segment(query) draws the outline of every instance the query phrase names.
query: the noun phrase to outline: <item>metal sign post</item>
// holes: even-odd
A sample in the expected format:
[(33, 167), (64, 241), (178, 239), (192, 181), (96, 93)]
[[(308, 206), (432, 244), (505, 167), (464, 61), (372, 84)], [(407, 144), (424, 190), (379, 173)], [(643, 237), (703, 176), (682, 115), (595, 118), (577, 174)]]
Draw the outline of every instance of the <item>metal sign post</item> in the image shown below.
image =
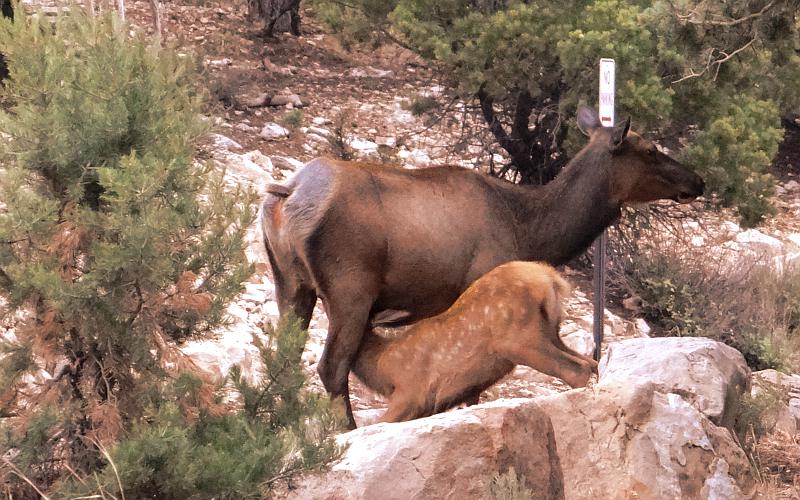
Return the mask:
[(605, 127), (614, 127), (615, 73), (615, 60), (604, 58), (600, 60), (599, 97), (599, 116), (601, 124)]
[[(593, 333), (595, 348), (593, 355), (594, 359), (599, 361), (600, 358), (604, 329), (605, 279), (607, 233), (605, 229), (594, 242), (594, 296)], [(614, 127), (615, 73), (615, 60), (604, 58), (600, 60), (599, 91), (599, 116), (601, 124), (605, 127)]]

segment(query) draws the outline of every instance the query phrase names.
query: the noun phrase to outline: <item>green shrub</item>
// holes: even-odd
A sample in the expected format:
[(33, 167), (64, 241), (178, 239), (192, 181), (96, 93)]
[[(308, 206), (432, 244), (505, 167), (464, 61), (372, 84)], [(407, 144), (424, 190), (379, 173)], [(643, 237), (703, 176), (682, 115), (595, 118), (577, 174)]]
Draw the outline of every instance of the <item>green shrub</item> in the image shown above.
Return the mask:
[[(772, 102), (756, 100), (743, 95), (737, 97), (735, 103), (718, 110), (706, 130), (698, 134), (693, 143), (682, 151), (682, 159), (697, 166), (698, 172), (703, 176), (710, 191), (718, 194), (724, 205), (737, 207), (742, 225), (746, 227), (756, 226), (765, 217), (775, 213), (770, 201), (775, 181), (770, 172), (771, 164), (784, 133), (779, 124), (779, 114), (777, 106)], [(731, 169), (731, 164), (740, 167)]]
[[(239, 409), (234, 413), (203, 412), (195, 419), (188, 419), (174, 401), (154, 404), (146, 418), (137, 422), (129, 434), (109, 451), (110, 462), (94, 479), (81, 482), (73, 480), (63, 486), (59, 493), (66, 497), (86, 495), (99, 491), (115, 496), (122, 493), (129, 498), (263, 498), (273, 486), (303, 471), (317, 469), (340, 455), (341, 451), (333, 439), (333, 432), (344, 423), (342, 412), (333, 412), (328, 399), (308, 391), (300, 357), (308, 335), (295, 320), (288, 320), (275, 331), (268, 327), (269, 345), (257, 343), (265, 369), (260, 382), (255, 384), (247, 382), (238, 368), (231, 371), (231, 378), (240, 400)], [(172, 393), (181, 399), (201, 397), (202, 382), (185, 377), (173, 384)]]
[[(686, 282), (674, 283), (681, 280), (674, 280), (670, 274), (659, 274), (655, 272), (648, 277), (643, 278), (639, 291), (642, 295), (644, 310), (647, 319), (661, 321), (666, 329), (677, 336), (693, 336), (701, 333), (702, 326), (698, 321), (701, 296), (697, 297), (697, 292)], [(647, 275), (647, 270), (642, 273)]]
[(333, 120), (333, 127), (330, 135), (326, 137), (332, 154), (337, 158), (343, 160), (351, 160), (355, 157), (350, 144), (350, 138), (352, 125), (351, 123), (352, 117), (350, 112), (343, 110), (336, 114)]
[(488, 486), (484, 496), (485, 500), (531, 500), (538, 497), (533, 494), (535, 493), (525, 485), (524, 479), (520, 478), (512, 466), (506, 473), (496, 475), (491, 481)]
[(780, 411), (788, 405), (789, 399), (789, 389), (783, 385), (770, 382), (761, 378), (758, 382), (759, 389), (755, 395), (748, 393), (743, 394), (733, 406), (734, 410), (733, 430), (741, 445), (752, 461), (754, 447), (760, 439), (774, 429)]
[[(347, 50), (352, 49), (354, 44), (370, 41), (374, 32), (381, 29), (372, 18), (363, 14), (360, 9), (356, 10), (344, 9), (342, 5), (328, 0), (312, 0), (308, 2), (313, 6), (316, 18), (331, 28), (336, 32), (341, 34), (340, 41), (343, 47)], [(370, 1), (368, 9), (381, 12), (385, 15), (392, 6), (390, 2)]]
[(410, 102), (405, 101), (403, 107), (405, 109), (411, 112), (415, 116), (421, 116), (438, 108), (439, 104), (437, 100), (430, 96), (418, 95)]
[(287, 129), (293, 130), (298, 128), (302, 125), (303, 121), (303, 112), (298, 109), (293, 109), (286, 113), (283, 118), (282, 123)]
[(233, 69), (226, 71), (222, 71), (210, 78), (209, 91), (213, 99), (222, 103), (225, 108), (231, 108), (239, 105), (238, 97), (242, 88), (250, 78), (247, 71), (239, 69)]

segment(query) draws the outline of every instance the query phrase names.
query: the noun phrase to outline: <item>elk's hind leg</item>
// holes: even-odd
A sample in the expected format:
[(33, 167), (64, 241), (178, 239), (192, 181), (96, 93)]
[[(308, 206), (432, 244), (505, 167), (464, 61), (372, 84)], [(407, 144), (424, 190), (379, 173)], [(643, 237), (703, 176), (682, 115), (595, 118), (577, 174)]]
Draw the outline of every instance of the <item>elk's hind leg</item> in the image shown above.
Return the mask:
[(325, 388), (334, 397), (343, 397), (349, 428), (354, 429), (355, 425), (349, 398), (349, 382), (348, 378), (369, 320), (369, 313), (377, 295), (377, 285), (369, 285), (371, 276), (351, 276), (348, 282), (355, 284), (350, 286), (339, 284), (323, 296), (329, 320), (329, 327), (325, 345), (318, 367), (318, 372)]
[(267, 251), (274, 282), (278, 307), (281, 318), (284, 318), (291, 310), (301, 322), (301, 328), (307, 329), (309, 325), (317, 299), (317, 295), (314, 289), (298, 282), (298, 276), (290, 276), (279, 266), (275, 255), (268, 242), (264, 244)]
[(312, 289), (300, 286), (295, 289), (288, 299), (284, 300), (285, 306), (281, 308), (279, 299), (279, 311), (282, 318), (290, 310), (300, 321), (300, 325), (302, 329), (308, 329), (317, 299), (316, 292)]

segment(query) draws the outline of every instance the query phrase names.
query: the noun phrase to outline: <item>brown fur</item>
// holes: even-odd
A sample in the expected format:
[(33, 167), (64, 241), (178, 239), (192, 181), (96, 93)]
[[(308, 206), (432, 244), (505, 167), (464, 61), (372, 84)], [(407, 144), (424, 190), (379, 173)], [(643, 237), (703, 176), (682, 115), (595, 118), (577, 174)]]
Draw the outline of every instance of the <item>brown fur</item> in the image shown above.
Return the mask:
[(498, 265), (513, 260), (544, 261), (552, 265), (559, 265), (582, 253), (601, 232), (619, 216), (622, 204), (663, 199), (687, 201), (703, 193), (703, 180), (657, 150), (653, 144), (629, 130), (629, 123), (617, 128), (602, 128), (593, 109), (581, 108), (577, 120), (591, 139), (554, 181), (545, 186), (520, 186), (467, 169), (448, 167), (408, 170), (372, 164), (319, 159), (306, 164), (283, 189), (273, 188), (263, 203), (262, 226), (275, 282), (280, 314), (293, 310), (307, 327), (318, 295), (323, 300), (330, 322), (327, 341), (317, 370), (326, 388), (333, 396), (343, 396), (352, 428), (347, 378), (367, 326), (376, 320), (407, 324), (444, 312), (473, 281)]
[(570, 292), (569, 286), (552, 267), (541, 263), (516, 261), (501, 265), (474, 282), (446, 312), (415, 324), (401, 338), (392, 340), (382, 338), (370, 332), (366, 335), (353, 367), (354, 374), (373, 390), (389, 397), (389, 407), (382, 420), (392, 422), (419, 418), (443, 411), (471, 399), (512, 371), (515, 365), (522, 364), (562, 379), (573, 387), (584, 387), (597, 366), (595, 361), (566, 347), (558, 334), (562, 313), (561, 299)]

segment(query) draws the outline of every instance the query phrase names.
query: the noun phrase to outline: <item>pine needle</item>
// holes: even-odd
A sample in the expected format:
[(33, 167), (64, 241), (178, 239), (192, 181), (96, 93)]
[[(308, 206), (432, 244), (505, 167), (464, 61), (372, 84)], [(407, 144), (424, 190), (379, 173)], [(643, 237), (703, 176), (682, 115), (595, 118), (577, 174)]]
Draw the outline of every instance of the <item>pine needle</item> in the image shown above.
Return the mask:
[(44, 500), (50, 500), (50, 498), (46, 495), (27, 477), (11, 462), (7, 459), (3, 457), (3, 463), (10, 468), (13, 474), (14, 474), (31, 486)]

